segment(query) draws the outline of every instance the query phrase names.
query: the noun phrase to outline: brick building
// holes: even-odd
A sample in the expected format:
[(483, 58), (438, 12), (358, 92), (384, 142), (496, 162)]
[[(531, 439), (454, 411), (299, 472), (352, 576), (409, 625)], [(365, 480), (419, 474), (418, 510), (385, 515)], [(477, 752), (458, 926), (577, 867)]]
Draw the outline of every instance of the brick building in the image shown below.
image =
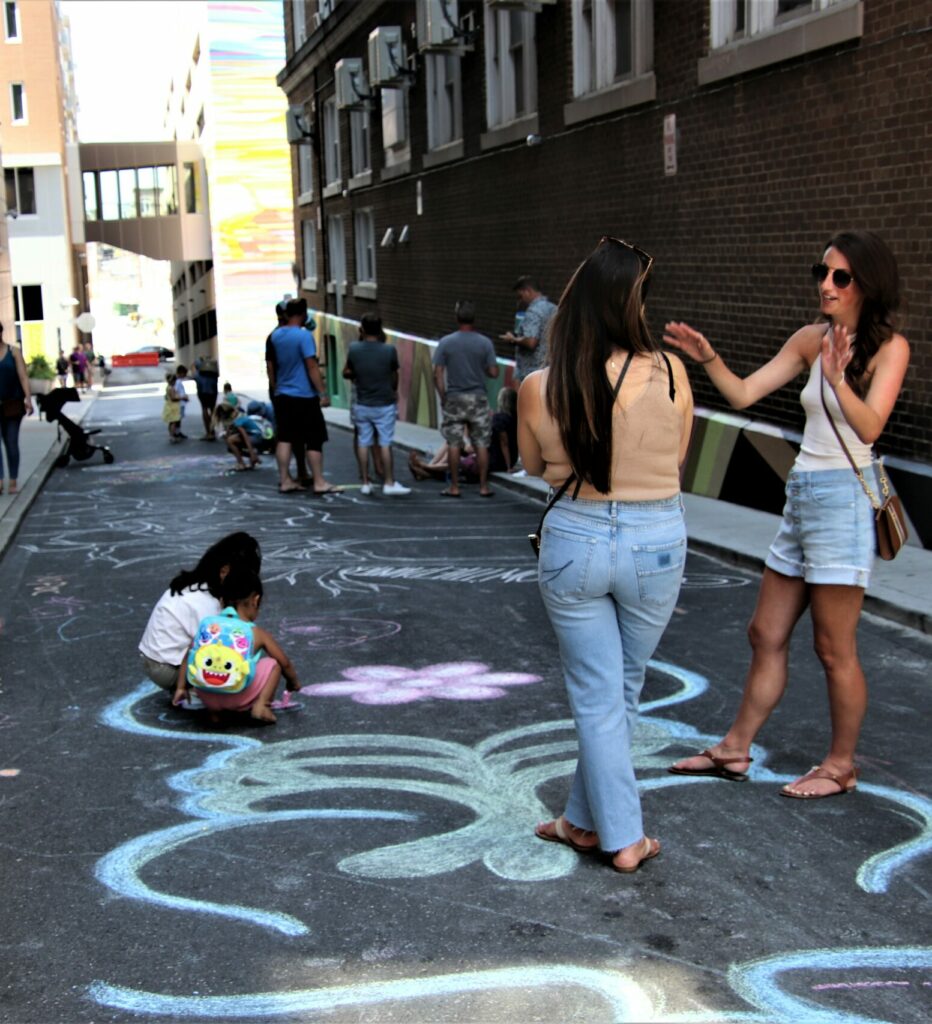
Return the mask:
[[(278, 78), (306, 138), (293, 148), (296, 237), (304, 293), (312, 307), (354, 319), (375, 308), (390, 328), (433, 339), (450, 328), (454, 299), (471, 296), (478, 303), (481, 329), (494, 336), (510, 328), (515, 310), (511, 284), (520, 273), (534, 273), (555, 300), (576, 264), (607, 233), (635, 241), (656, 256), (649, 315), (657, 332), (667, 318), (686, 319), (703, 330), (739, 374), (760, 364), (818, 310), (808, 269), (833, 231), (853, 225), (878, 231), (898, 256), (904, 287), (903, 329), (914, 349), (907, 385), (880, 446), (901, 459), (917, 487), (928, 488), (932, 447), (932, 352), (929, 147), (932, 5), (928, 0), (581, 0), (535, 3), (422, 0), (354, 3), (344, 0), (296, 0), (285, 5), (286, 63)], [(790, 439), (802, 424), (796, 389), (791, 386), (755, 406), (753, 416)], [(692, 373), (697, 402), (713, 412), (725, 407), (700, 371)], [(779, 476), (786, 456), (764, 455)]]

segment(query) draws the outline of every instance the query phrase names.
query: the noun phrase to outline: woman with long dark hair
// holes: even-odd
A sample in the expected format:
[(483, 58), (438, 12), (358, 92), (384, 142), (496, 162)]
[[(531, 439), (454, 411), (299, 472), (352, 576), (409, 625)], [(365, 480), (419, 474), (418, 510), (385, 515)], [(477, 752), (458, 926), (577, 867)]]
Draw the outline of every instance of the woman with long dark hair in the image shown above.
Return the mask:
[(6, 450), (8, 481), (8, 491), (11, 495), (17, 493), (20, 457), (19, 442), (20, 425), (23, 417), (32, 413), (32, 401), (26, 365), (18, 347), (10, 345), (3, 340), (3, 327), (0, 323), (0, 494), (3, 494), (3, 479), (4, 469), (3, 450)]
[(570, 484), (545, 517), (540, 546), (539, 591), (558, 639), (567, 692), (578, 735), (579, 759), (563, 815), (536, 828), (538, 838), (567, 845), (579, 852), (607, 852), (616, 871), (628, 873), (660, 852), (660, 842), (645, 836), (631, 754), (631, 741), (647, 664), (670, 618), (678, 596), (686, 555), (686, 537), (679, 487), (679, 467), (686, 453), (692, 422), (692, 397), (685, 369), (678, 358), (664, 356), (648, 329), (643, 308), (653, 259), (639, 247), (605, 237), (568, 283), (550, 327), (548, 368), (526, 377), (519, 392), (518, 444), (525, 469), (557, 488)]
[(815, 648), (826, 673), (832, 730), (828, 756), (780, 792), (787, 797), (814, 799), (844, 794), (856, 788), (854, 755), (867, 700), (866, 682), (857, 654), (856, 630), (875, 553), (874, 519), (871, 504), (836, 435), (836, 428), (867, 481), (875, 482), (871, 446), (880, 436), (897, 400), (909, 362), (909, 344), (895, 329), (893, 315), (900, 302), (897, 262), (883, 240), (868, 231), (845, 231), (835, 235), (824, 248), (822, 260), (812, 268), (820, 299), (820, 320), (795, 332), (772, 360), (743, 380), (731, 371), (703, 335), (684, 323), (668, 323), (664, 339), (703, 365), (713, 383), (734, 408), (743, 409), (808, 371), (808, 380), (800, 396), (806, 419), (801, 449), (789, 475), (783, 522), (767, 556), (756, 609), (749, 627), (752, 658), (738, 715), (721, 741), (696, 756), (678, 762), (669, 769), (678, 774), (715, 776), (734, 781), (746, 780), (752, 742), (784, 694), (787, 683), (789, 643), (794, 627), (808, 605), (813, 623)]

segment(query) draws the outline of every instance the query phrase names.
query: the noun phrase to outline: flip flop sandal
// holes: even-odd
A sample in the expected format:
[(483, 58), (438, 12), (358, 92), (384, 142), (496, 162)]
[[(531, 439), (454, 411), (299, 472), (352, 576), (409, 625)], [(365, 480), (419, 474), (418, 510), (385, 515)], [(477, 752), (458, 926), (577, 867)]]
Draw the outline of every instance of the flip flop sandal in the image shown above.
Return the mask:
[(731, 781), (747, 781), (749, 776), (746, 772), (736, 772), (726, 767), (728, 764), (742, 762), (752, 763), (754, 758), (740, 757), (724, 758), (716, 756), (707, 749), (694, 756), (700, 756), (708, 758), (713, 764), (708, 768), (702, 769), (689, 769), (670, 766), (667, 771), (674, 774), (690, 776), (703, 776), (716, 777)]
[(452, 492), (448, 490), (444, 490), (440, 492), (440, 496), (450, 498), (460, 499), (462, 496), (461, 492)]
[[(582, 845), (575, 842), (564, 826), (565, 820), (562, 816), (549, 822), (539, 823), (535, 828), (535, 836), (547, 842), (552, 842), (568, 846), (578, 853), (584, 854), (601, 853), (598, 842), (590, 845)], [(553, 831), (549, 833), (544, 830), (550, 826), (554, 827)]]
[[(780, 795), (784, 797), (807, 800), (811, 800), (839, 796), (851, 792), (857, 788), (856, 771), (854, 767), (845, 773), (835, 774), (822, 766), (816, 765), (808, 772), (793, 783), (781, 788)], [(837, 792), (819, 793), (808, 793), (800, 792), (790, 789), (790, 785), (797, 787), (812, 779), (822, 779), (830, 781), (839, 787)]]
[(612, 860), (612, 866), (613, 870), (619, 873), (634, 873), (647, 861), (654, 858), (660, 854), (661, 850), (661, 844), (657, 839), (646, 837), (643, 839), (648, 845), (648, 852), (642, 857), (632, 866), (618, 866)]

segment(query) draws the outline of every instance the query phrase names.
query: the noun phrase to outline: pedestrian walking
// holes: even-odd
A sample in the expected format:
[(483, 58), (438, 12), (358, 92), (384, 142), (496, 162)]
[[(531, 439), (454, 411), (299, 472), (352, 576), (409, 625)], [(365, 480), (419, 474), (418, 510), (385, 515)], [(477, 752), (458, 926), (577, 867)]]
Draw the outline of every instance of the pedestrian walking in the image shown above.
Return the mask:
[(69, 360), (64, 354), (62, 350), (59, 350), (59, 354), (56, 363), (56, 374), (58, 378), (58, 383), (60, 387), (66, 387), (70, 364)]
[(399, 362), (395, 345), (387, 345), (380, 318), (373, 314), (365, 314), (360, 323), (360, 340), (350, 343), (342, 376), (354, 383), (355, 397), (351, 410), (351, 418), (356, 431), (355, 449), (362, 481), (361, 494), (368, 495), (373, 492), (369, 477), (369, 451), (375, 446), (379, 449), (383, 482), (382, 491), (384, 495), (397, 496), (410, 494), (410, 489), (394, 479), (391, 448), (397, 416), (397, 397)]
[(605, 237), (574, 274), (562, 296), (550, 333), (550, 366), (525, 378), (519, 393), (518, 438), (526, 472), (541, 477), (559, 492), (545, 516), (540, 542), (538, 578), (541, 596), (558, 640), (568, 698), (578, 735), (579, 757), (564, 814), (536, 828), (538, 838), (567, 845), (581, 853), (607, 852), (614, 870), (628, 874), (660, 852), (659, 840), (646, 837), (630, 748), (647, 666), (676, 605), (686, 557), (686, 538), (678, 470), (686, 455), (692, 424), (692, 396), (684, 366), (677, 357), (666, 357), (648, 331), (644, 303), (653, 258), (635, 245)]
[(279, 489), (281, 493), (296, 493), (304, 490), (289, 472), (293, 444), (304, 442), (307, 453), (307, 462), (311, 472), (314, 494), (342, 493), (342, 488), (330, 484), (323, 475), (323, 445), (329, 438), (321, 408), (330, 405), (330, 399), (322, 379), (316, 355), (316, 344), (312, 333), (306, 329), (307, 305), (305, 299), (290, 299), (285, 308), (286, 324), (273, 331), (268, 341), (266, 366), (273, 398), (277, 430), (276, 460), (279, 470)]
[(187, 378), (187, 367), (183, 365), (178, 365), (175, 372), (174, 388), (179, 410), (179, 418), (175, 435), (176, 439), (181, 440), (186, 440), (188, 436), (182, 431), (186, 406), (189, 400), (185, 387), (185, 382)]
[(282, 676), (286, 676), (286, 690), (293, 692), (300, 689), (300, 683), (292, 663), (277, 641), (265, 630), (255, 625), (263, 594), (263, 587), (257, 572), (241, 568), (233, 568), (221, 584), (221, 613), (202, 618), (178, 675), (172, 704), (179, 705), (190, 700), (189, 686), (193, 687), (214, 721), (219, 721), (221, 712), (249, 713), (252, 718), (266, 724), (274, 724), (277, 720), (270, 707)]
[[(856, 788), (855, 751), (866, 707), (867, 688), (856, 645), (856, 631), (875, 553), (874, 517), (866, 480), (880, 482), (872, 463), (872, 444), (880, 437), (899, 395), (909, 361), (909, 344), (894, 328), (894, 314), (900, 301), (897, 262), (881, 238), (867, 231), (843, 231), (830, 240), (812, 271), (819, 292), (820, 320), (795, 332), (768, 363), (744, 379), (733, 373), (703, 334), (682, 322), (667, 323), (665, 339), (703, 366), (712, 382), (735, 409), (745, 409), (808, 371), (800, 398), (806, 418), (801, 448), (788, 477), (783, 521), (766, 559), (757, 606), (748, 629), (752, 657), (738, 714), (723, 738), (700, 754), (677, 762), (669, 769), (677, 774), (714, 776), (736, 781), (746, 780), (752, 742), (781, 699), (787, 686), (789, 645), (794, 628), (808, 606), (813, 624), (815, 649), (825, 671), (831, 718), (831, 744), (823, 761), (780, 791), (786, 797), (815, 799), (845, 794)], [(865, 479), (865, 487), (852, 470), (840, 438)]]
[(76, 343), (69, 357), (73, 382), (76, 389), (82, 390), (86, 390), (86, 373), (87, 361), (86, 356), (79, 343)]
[(201, 557), (193, 570), (181, 570), (172, 580), (168, 589), (162, 594), (151, 613), (138, 647), (143, 668), (149, 678), (164, 690), (174, 691), (178, 681), (179, 669), (200, 622), (204, 617), (221, 613), (221, 585), (233, 566), (249, 569), (257, 573), (262, 565), (259, 543), (247, 533), (241, 531), (226, 536), (209, 547)]
[(7, 491), (10, 495), (17, 493), (20, 458), (19, 441), (20, 428), (23, 417), (32, 413), (32, 401), (27, 369), (19, 348), (10, 345), (3, 340), (3, 327), (0, 323), (0, 442), (0, 493), (3, 493), (3, 451), (6, 451), (7, 471)]
[(455, 309), (458, 330), (440, 339), (433, 356), (435, 386), (441, 403), (443, 415), (441, 433), (449, 448), (450, 486), (441, 492), (444, 497), (460, 498), (459, 465), (467, 430), (471, 443), (475, 446), (479, 476), (479, 494), (483, 497), (494, 497), (494, 492), (488, 487), (489, 447), (491, 440), (491, 414), (484, 379), (498, 377), (499, 371), (492, 340), (475, 330), (476, 307), (470, 300), (458, 302)]

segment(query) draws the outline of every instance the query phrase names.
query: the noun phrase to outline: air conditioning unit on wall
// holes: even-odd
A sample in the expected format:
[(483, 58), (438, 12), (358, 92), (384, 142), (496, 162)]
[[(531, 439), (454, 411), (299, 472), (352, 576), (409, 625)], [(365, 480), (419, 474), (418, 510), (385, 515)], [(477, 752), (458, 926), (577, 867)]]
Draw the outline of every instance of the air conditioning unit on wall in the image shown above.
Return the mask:
[(371, 32), (368, 39), (368, 64), (370, 75), (370, 83), (373, 87), (380, 86), (393, 86), (405, 81), (406, 57), (401, 26), (380, 26)]
[(458, 0), (417, 0), (416, 15), (416, 28), (419, 51), (449, 50), (456, 48), (461, 44), (458, 38)]
[(336, 105), (338, 109), (351, 109), (361, 107), (369, 97), (369, 91), (362, 60), (358, 58), (343, 58), (335, 64), (334, 69)]

